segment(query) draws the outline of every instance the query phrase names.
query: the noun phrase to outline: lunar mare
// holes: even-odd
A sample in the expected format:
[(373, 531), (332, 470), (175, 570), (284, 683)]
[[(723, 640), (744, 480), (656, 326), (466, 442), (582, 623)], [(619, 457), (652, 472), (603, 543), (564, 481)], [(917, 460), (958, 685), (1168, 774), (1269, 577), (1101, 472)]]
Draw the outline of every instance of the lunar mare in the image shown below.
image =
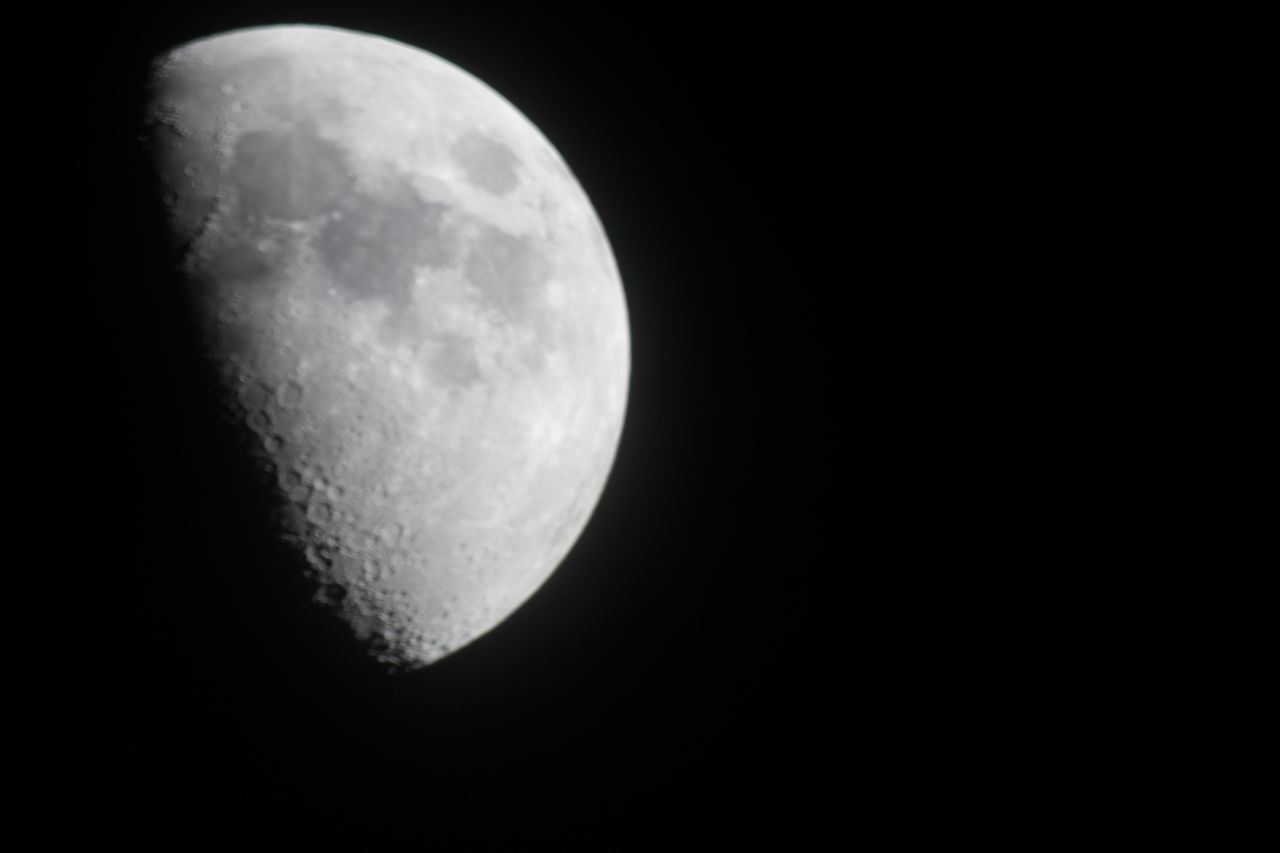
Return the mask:
[(150, 84), (147, 134), (184, 283), (223, 391), (279, 498), (278, 531), (304, 555), (320, 603), (335, 610), (378, 659), (398, 669), (429, 664), (497, 626), (544, 582), (576, 541), (601, 495), (621, 435), (629, 374), (629, 332), (622, 286), (604, 231), (584, 192), (551, 144), (518, 110), (478, 79), (432, 54), (383, 38), (325, 27), (281, 26), (234, 31), (183, 45), (156, 60)]

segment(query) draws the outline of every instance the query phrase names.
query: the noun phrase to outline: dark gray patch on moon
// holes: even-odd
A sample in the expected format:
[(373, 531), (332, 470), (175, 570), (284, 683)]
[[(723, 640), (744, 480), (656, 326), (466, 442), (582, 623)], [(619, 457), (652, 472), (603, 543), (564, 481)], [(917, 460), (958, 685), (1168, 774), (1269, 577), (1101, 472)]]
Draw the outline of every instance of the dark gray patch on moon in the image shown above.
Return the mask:
[[(573, 544), (598, 496), (617, 441), (628, 368), (625, 316), (617, 311), (617, 278), (606, 244), (585, 245), (593, 221), (570, 172), (532, 129), (458, 70), (398, 58), (385, 43), (355, 34), (301, 27), (227, 35), (176, 55), (153, 86), (151, 142), (167, 223), (179, 245), (189, 299), (220, 381), (219, 413), (234, 426), (272, 492), (274, 530), (304, 562), (316, 598), (338, 612), (381, 662), (406, 669), (432, 662), (500, 623), (556, 566), (550, 559)], [(523, 467), (496, 471), (491, 441), (463, 426), (497, 408), (506, 414), (497, 424), (536, 419), (565, 434), (563, 446), (533, 441)], [(415, 142), (416, 125), (361, 126), (367, 111), (397, 109), (421, 117), (435, 105), (435, 86), (441, 86), (438, 121), (426, 129), (431, 154), (445, 147), (445, 169), (391, 157)], [(432, 394), (443, 387), (440, 411), (406, 412), (397, 388), (400, 359), (410, 357), (429, 375)], [(379, 317), (387, 358), (347, 347), (341, 338)], [(546, 217), (525, 227), (526, 202)], [(599, 276), (585, 274), (592, 252), (600, 254)], [(377, 95), (366, 104), (355, 95), (367, 82)], [(527, 188), (532, 198), (508, 204)], [(368, 135), (390, 133), (389, 145)], [(383, 476), (394, 465), (404, 476)]]
[(468, 182), (492, 194), (503, 195), (514, 189), (520, 181), (515, 168), (519, 161), (515, 154), (505, 144), (486, 136), (473, 132), (460, 137), (451, 148), (451, 154), (463, 169)]
[(468, 338), (456, 334), (444, 333), (432, 334), (432, 344), (428, 361), (433, 374), (456, 386), (471, 386), (481, 379), (482, 374), (474, 346)]
[(414, 267), (421, 265), (439, 267), (448, 265), (453, 257), (452, 242), (444, 227), (448, 206), (426, 201), (405, 182), (389, 195), (379, 196), (353, 191), (342, 200), (334, 214), (325, 224), (316, 239), (316, 248), (321, 260), (350, 299), (381, 299), (396, 309), (407, 308), (414, 283)]
[(299, 123), (283, 134), (255, 131), (245, 133), (236, 144), (232, 173), (242, 214), (246, 216), (266, 216), (294, 220), (310, 218), (330, 210), (346, 192), (352, 180), (349, 167), (341, 148), (319, 136), (310, 121)]
[(533, 306), (542, 297), (543, 287), (550, 276), (550, 268), (546, 259), (524, 239), (491, 225), (482, 224), (478, 235), (469, 246), (465, 264), (466, 279), (483, 305), (494, 310), (508, 323), (526, 320)]

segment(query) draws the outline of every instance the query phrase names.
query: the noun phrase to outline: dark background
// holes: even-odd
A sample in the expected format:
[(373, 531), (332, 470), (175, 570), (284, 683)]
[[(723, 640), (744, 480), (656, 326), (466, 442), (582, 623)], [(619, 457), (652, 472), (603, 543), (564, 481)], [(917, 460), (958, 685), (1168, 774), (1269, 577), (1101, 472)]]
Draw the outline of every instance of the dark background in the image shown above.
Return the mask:
[[(828, 849), (881, 840), (1099, 840), (1134, 827), (1123, 667), (1100, 664), (1116, 585), (1084, 541), (1094, 522), (1086, 437), (1106, 416), (1083, 388), (1095, 356), (1090, 321), (1107, 311), (1096, 290), (1117, 218), (1107, 196), (1123, 99), (1092, 49), (1050, 27), (1028, 26), (1017, 39), (938, 35), (926, 47), (913, 33), (803, 11), (772, 17), (604, 7), (588, 17), (427, 5), (420, 11), (286, 3), (119, 12), (30, 22), (12, 83), (20, 95), (12, 192), (24, 212), (16, 250), (33, 258), (16, 324), (19, 443), (9, 466), (23, 479), (14, 542), (17, 741), (22, 813), (49, 840), (123, 844), (389, 842), (440, 850), (557, 848)], [(398, 38), (455, 62), (503, 93), (549, 137), (582, 182), (609, 234), (626, 289), (634, 342), (627, 426), (605, 495), (575, 550), (531, 601), (491, 633), (426, 671), (390, 679), (377, 674), (306, 601), (287, 559), (262, 541), (234, 450), (218, 432), (148, 220), (150, 202), (133, 143), (146, 60), (178, 43), (235, 27), (280, 22), (326, 23)]]

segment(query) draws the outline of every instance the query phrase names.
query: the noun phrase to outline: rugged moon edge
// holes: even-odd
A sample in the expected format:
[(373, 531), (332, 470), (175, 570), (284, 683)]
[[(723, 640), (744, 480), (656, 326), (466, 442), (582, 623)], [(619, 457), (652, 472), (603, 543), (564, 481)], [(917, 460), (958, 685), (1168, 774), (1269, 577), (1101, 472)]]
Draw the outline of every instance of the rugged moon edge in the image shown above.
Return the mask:
[(180, 278), (200, 328), (200, 345), (278, 497), (277, 533), (304, 555), (318, 604), (336, 612), (371, 655), (395, 671), (434, 663), (495, 627), (538, 589), (571, 550), (601, 496), (622, 432), (630, 370), (630, 338), (623, 286), (604, 230), (581, 186), (546, 137), (510, 103), (474, 76), (432, 54), (388, 39), (328, 27), (296, 25), (238, 30), (184, 44), (156, 59), (150, 77), (144, 135), (162, 190), (168, 231), (178, 249)]

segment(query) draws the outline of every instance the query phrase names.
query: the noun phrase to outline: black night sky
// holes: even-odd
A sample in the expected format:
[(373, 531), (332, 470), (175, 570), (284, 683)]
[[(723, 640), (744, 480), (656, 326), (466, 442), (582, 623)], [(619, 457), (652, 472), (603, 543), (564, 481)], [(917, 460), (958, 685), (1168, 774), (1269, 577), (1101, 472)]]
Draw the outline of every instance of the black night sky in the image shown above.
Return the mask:
[[(1095, 89), (1087, 64), (1037, 30), (1019, 42), (927, 49), (896, 32), (807, 12), (771, 17), (599, 5), (587, 18), (534, 6), (512, 16), (474, 4), (270, 3), (171, 5), (32, 26), (20, 78), (33, 117), (17, 131), (32, 165), (11, 176), (33, 230), (22, 250), (38, 258), (24, 349), (37, 366), (16, 379), (30, 433), (13, 467), (23, 477), (14, 598), (21, 809), (39, 839), (93, 849), (323, 843), (408, 849), (841, 849), (885, 841), (1098, 840), (1126, 827), (1127, 737), (1116, 668), (1092, 668), (1110, 595), (1081, 539), (1091, 520), (1078, 468), (1096, 410), (1084, 405), (1081, 371), (1093, 357), (1077, 322), (1090, 310), (1079, 285), (1103, 232), (1092, 211), (1105, 119), (1079, 120)], [(252, 531), (253, 501), (239, 484), (235, 456), (215, 436), (159, 259), (148, 247), (134, 113), (146, 60), (177, 43), (240, 26), (286, 22), (325, 23), (392, 37), (438, 54), (488, 82), (524, 112), (559, 149), (597, 208), (622, 272), (633, 327), (633, 372), (627, 421), (610, 483), (586, 532), (552, 579), (500, 628), (428, 670), (387, 681), (351, 651)]]

